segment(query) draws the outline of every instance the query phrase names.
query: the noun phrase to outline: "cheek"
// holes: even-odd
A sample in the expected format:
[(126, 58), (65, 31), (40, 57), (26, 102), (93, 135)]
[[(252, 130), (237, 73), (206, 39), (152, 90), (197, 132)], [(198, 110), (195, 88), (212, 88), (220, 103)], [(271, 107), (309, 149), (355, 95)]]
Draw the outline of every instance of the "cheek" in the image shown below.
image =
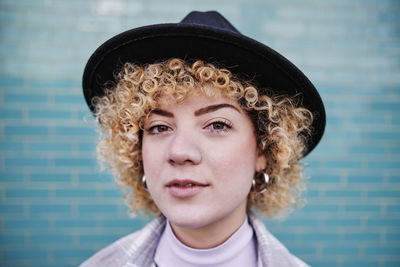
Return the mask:
[(253, 179), (256, 163), (256, 142), (254, 136), (250, 135), (248, 136), (242, 136), (242, 138), (238, 139), (233, 143), (228, 141), (226, 145), (225, 144), (214, 148), (210, 154), (210, 162), (214, 165), (214, 169), (219, 177), (231, 180), (236, 179), (239, 184), (246, 183), (246, 184)]
[(160, 162), (160, 148), (154, 147), (154, 145), (152, 142), (148, 142), (144, 136), (142, 144), (142, 160), (143, 164), (144, 172), (146, 175), (150, 175), (155, 172), (157, 171), (157, 166), (159, 166)]

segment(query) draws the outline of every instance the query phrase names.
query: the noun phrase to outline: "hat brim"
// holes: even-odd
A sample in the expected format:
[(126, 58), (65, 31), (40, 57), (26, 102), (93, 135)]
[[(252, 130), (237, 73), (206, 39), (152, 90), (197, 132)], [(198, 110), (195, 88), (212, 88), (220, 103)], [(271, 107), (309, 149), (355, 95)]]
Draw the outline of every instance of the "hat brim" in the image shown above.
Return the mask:
[(218, 29), (203, 25), (173, 23), (146, 26), (124, 32), (108, 40), (97, 49), (90, 58), (85, 68), (83, 78), (83, 88), (86, 102), (93, 112), (92, 97), (104, 95), (105, 84), (110, 81), (114, 81), (115, 71), (125, 63), (130, 62), (137, 64), (153, 63), (172, 58), (179, 58), (189, 60), (203, 60), (209, 62), (215, 62), (255, 84), (260, 90), (271, 89), (278, 94), (292, 95), (299, 95), (302, 101), (302, 105), (313, 113), (314, 119), (312, 126), (312, 135), (307, 144), (306, 155), (317, 145), (323, 134), (325, 126), (325, 109), (320, 96), (311, 82), (296, 66), (274, 50), (265, 45), (245, 36), (231, 31)]

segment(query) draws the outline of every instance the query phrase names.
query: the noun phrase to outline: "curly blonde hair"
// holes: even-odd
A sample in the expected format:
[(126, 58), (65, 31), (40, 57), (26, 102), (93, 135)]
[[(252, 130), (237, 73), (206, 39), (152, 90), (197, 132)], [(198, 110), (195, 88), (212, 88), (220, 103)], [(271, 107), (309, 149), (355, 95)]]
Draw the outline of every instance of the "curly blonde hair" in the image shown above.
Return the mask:
[(116, 77), (116, 84), (107, 89), (104, 96), (94, 99), (95, 115), (104, 134), (97, 147), (99, 158), (107, 163), (116, 178), (117, 183), (123, 188), (127, 189), (126, 199), (129, 206), (134, 212), (143, 211), (148, 214), (150, 211), (156, 214), (160, 212), (141, 182), (143, 171), (141, 151), (141, 141), (144, 123), (151, 111), (157, 108), (161, 101), (173, 98), (178, 103), (183, 102), (196, 87), (207, 97), (217, 97), (222, 95), (236, 100), (249, 115), (254, 125), (259, 153), (265, 155), (266, 161), (266, 167), (265, 172), (269, 174), (271, 182), (266, 193), (260, 194), (252, 190), (248, 196), (248, 208), (254, 208), (257, 212), (270, 216), (274, 215), (296, 204), (303, 189), (304, 191), (301, 162), (302, 156), (305, 152), (307, 139), (310, 134), (310, 126), (312, 122), (312, 113), (308, 110), (299, 106), (298, 101), (291, 97), (274, 95), (272, 89), (265, 94), (259, 96), (259, 91), (249, 82), (239, 79), (228, 70), (200, 61), (191, 63), (175, 58), (163, 62), (141, 66), (130, 63), (126, 63)]

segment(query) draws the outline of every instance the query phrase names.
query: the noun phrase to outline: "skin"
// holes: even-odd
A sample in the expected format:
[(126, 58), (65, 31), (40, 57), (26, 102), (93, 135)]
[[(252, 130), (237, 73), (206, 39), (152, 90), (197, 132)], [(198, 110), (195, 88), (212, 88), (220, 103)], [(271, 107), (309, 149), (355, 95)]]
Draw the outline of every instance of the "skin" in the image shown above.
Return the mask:
[[(167, 102), (161, 105), (158, 110), (154, 111), (145, 122), (142, 146), (143, 165), (149, 191), (158, 208), (168, 219), (175, 234), (180, 241), (189, 247), (201, 249), (216, 247), (228, 239), (243, 223), (246, 217), (247, 196), (251, 189), (254, 174), (265, 169), (265, 156), (258, 156), (254, 127), (249, 117), (236, 101), (223, 97), (219, 97), (211, 99), (201, 95), (191, 95), (184, 102), (179, 104)], [(171, 192), (171, 188), (166, 185), (175, 179), (189, 179), (202, 185), (195, 195), (188, 197), (176, 197)]]

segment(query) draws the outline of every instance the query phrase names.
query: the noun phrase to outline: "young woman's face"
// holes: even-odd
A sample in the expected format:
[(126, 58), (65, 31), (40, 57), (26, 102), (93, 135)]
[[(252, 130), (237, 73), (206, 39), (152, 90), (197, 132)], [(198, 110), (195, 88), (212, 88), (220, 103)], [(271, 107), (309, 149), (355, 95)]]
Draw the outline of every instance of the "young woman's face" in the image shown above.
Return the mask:
[(247, 197), (252, 185), (252, 180), (256, 171), (261, 171), (264, 166), (264, 158), (257, 155), (256, 142), (254, 128), (250, 119), (237, 102), (226, 98), (211, 99), (204, 96), (198, 96), (192, 95), (181, 104), (161, 105), (159, 109), (153, 111), (145, 123), (142, 146), (143, 165), (147, 183), (150, 193), (157, 206), (174, 226), (186, 228), (198, 228), (222, 221), (229, 223), (244, 219), (246, 212)]

